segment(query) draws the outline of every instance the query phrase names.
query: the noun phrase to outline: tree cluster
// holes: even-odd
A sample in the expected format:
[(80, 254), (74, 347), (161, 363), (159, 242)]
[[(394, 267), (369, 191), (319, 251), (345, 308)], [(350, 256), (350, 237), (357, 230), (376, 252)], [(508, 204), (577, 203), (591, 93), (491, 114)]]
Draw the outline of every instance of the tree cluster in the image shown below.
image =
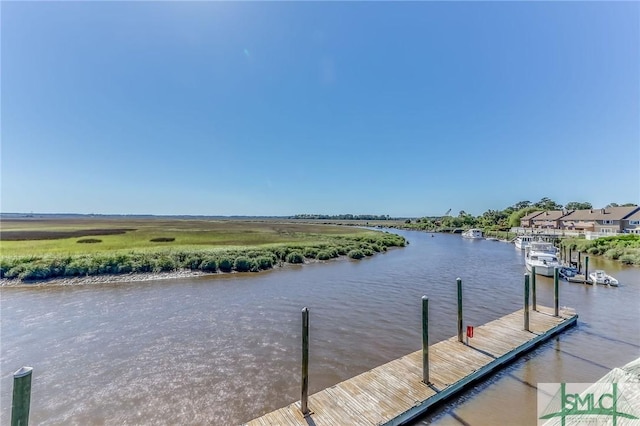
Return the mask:
[[(592, 203), (573, 201), (568, 203), (564, 206), (546, 197), (535, 203), (528, 201), (520, 201), (502, 210), (488, 210), (479, 216), (474, 216), (461, 210), (457, 216), (431, 217), (426, 217), (416, 220), (416, 225), (421, 229), (452, 228), (467, 228), (478, 227), (488, 229), (502, 230), (520, 226), (520, 219), (525, 216), (535, 211), (568, 210), (578, 210), (593, 209)], [(630, 206), (635, 206), (634, 202), (620, 205), (616, 203), (610, 203), (605, 207)]]
[(288, 218), (291, 219), (300, 219), (309, 220), (313, 219), (330, 220), (372, 220), (370, 221), (379, 220), (393, 220), (389, 215), (370, 215), (366, 214), (364, 215), (342, 214), (335, 215), (317, 214), (297, 214)]

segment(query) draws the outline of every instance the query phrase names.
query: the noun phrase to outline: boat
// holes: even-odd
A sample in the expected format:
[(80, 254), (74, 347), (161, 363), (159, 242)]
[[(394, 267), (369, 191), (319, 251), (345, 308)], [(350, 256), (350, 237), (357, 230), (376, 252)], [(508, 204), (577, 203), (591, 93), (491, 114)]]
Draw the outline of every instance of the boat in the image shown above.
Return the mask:
[(558, 254), (558, 250), (552, 243), (543, 241), (539, 239), (539, 240), (529, 242), (529, 248), (531, 251), (542, 252), (550, 254), (557, 255)]
[(486, 237), (486, 240), (491, 241), (499, 241), (498, 238), (494, 237)]
[(572, 278), (575, 278), (578, 274), (578, 269), (574, 267), (566, 266), (562, 266), (559, 270), (559, 277), (568, 281)]
[[(549, 277), (554, 276), (554, 271), (556, 267), (560, 268), (561, 264), (558, 260), (556, 253), (552, 253), (548, 251), (542, 250), (539, 251), (534, 249), (534, 242), (525, 250), (525, 264), (528, 271), (532, 271), (532, 267), (535, 266), (535, 270), (536, 274)], [(555, 249), (550, 243), (545, 243), (551, 245)]]
[(614, 286), (618, 286), (619, 284), (618, 280), (611, 276), (607, 274), (602, 270), (595, 270), (589, 274), (589, 278), (592, 283), (597, 284)]
[(518, 249), (522, 250), (526, 249), (529, 245), (531, 241), (534, 241), (534, 236), (529, 236), (524, 235), (516, 237), (515, 241), (515, 245)]
[(481, 229), (473, 228), (462, 233), (462, 237), (464, 238), (473, 239), (482, 239), (483, 237), (483, 233)]

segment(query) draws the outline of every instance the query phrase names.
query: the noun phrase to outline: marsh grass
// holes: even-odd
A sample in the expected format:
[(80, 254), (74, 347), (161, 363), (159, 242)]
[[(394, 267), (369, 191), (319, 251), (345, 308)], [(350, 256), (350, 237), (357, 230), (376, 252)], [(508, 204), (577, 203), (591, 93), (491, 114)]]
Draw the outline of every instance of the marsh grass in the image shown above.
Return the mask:
[[(156, 218), (148, 219), (109, 219), (79, 218), (81, 219), (41, 220), (3, 220), (1, 238), (1, 256), (20, 256), (54, 254), (76, 254), (120, 250), (145, 249), (157, 249), (159, 245), (150, 240), (161, 238), (175, 238), (170, 247), (182, 250), (196, 250), (213, 247), (240, 247), (287, 243), (313, 243), (330, 236), (363, 234), (366, 230), (353, 227), (303, 223), (283, 223), (274, 221), (190, 220)], [(99, 235), (102, 242), (99, 246), (76, 244), (77, 238)], [(40, 239), (44, 235), (57, 238)], [(33, 239), (27, 239), (29, 235), (38, 237)]]
[[(52, 221), (25, 223), (3, 223), (3, 233), (5, 227), (28, 234), (30, 226), (40, 234), (53, 229), (61, 235), (74, 235), (70, 237), (42, 240), (3, 241), (0, 259), (0, 278), (19, 279), (26, 281), (62, 277), (171, 271), (187, 269), (209, 272), (255, 272), (271, 268), (278, 263), (305, 263), (305, 258), (326, 260), (350, 253), (353, 259), (354, 251), (364, 257), (394, 247), (404, 246), (406, 242), (403, 237), (393, 234), (346, 227), (311, 224), (239, 221), (152, 220), (81, 221), (75, 224)], [(107, 233), (101, 236), (102, 244), (77, 244), (77, 235), (83, 232), (74, 227), (90, 229), (129, 229), (124, 233)], [(158, 241), (172, 243), (159, 246)]]
[(562, 245), (572, 250), (576, 250), (589, 253), (591, 255), (599, 255), (612, 260), (616, 260), (629, 265), (636, 265), (640, 266), (640, 235), (631, 234), (623, 235), (599, 238), (594, 240), (590, 240), (575, 238), (562, 240)]

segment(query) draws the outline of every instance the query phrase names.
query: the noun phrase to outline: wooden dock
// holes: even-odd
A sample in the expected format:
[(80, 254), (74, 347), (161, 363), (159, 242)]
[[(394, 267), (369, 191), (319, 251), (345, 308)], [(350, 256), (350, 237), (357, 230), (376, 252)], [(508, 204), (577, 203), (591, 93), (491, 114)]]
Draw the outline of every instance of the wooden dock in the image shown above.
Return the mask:
[(429, 385), (423, 383), (423, 350), (414, 352), (342, 382), (308, 397), (308, 407), (311, 412), (306, 417), (301, 414), (301, 401), (298, 401), (246, 423), (253, 426), (282, 425), (286, 426), (331, 425), (400, 425), (423, 414), (433, 405), (463, 390), (471, 383), (502, 367), (506, 363), (567, 328), (576, 324), (577, 316), (572, 310), (560, 309), (558, 318), (554, 316), (554, 309), (537, 306), (537, 311), (529, 311), (529, 331), (524, 330), (524, 309), (475, 328), (473, 338), (469, 339), (469, 344), (461, 343), (458, 336), (429, 346)]
[(564, 278), (567, 282), (573, 283), (586, 284), (591, 285), (592, 283), (586, 278), (584, 274), (578, 274), (572, 277), (568, 277)]

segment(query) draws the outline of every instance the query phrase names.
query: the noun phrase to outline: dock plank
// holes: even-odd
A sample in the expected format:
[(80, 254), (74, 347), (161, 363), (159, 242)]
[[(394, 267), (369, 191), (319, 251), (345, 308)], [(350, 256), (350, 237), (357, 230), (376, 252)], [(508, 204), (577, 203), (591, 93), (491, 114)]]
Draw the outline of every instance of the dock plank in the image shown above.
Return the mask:
[(248, 422), (247, 425), (256, 426), (284, 425), (291, 426), (335, 426), (347, 424), (360, 425), (397, 425), (416, 417), (444, 398), (463, 390), (472, 382), (498, 369), (506, 362), (576, 323), (577, 315), (570, 309), (563, 308), (555, 318), (553, 308), (538, 306), (536, 311), (530, 310), (529, 331), (524, 330), (524, 313), (522, 309), (474, 329), (474, 337), (469, 339), (469, 345), (459, 342), (456, 336), (429, 346), (430, 385), (422, 382), (422, 350), (410, 353), (310, 396), (308, 404), (312, 414), (305, 418), (300, 411), (300, 403), (296, 402)]

